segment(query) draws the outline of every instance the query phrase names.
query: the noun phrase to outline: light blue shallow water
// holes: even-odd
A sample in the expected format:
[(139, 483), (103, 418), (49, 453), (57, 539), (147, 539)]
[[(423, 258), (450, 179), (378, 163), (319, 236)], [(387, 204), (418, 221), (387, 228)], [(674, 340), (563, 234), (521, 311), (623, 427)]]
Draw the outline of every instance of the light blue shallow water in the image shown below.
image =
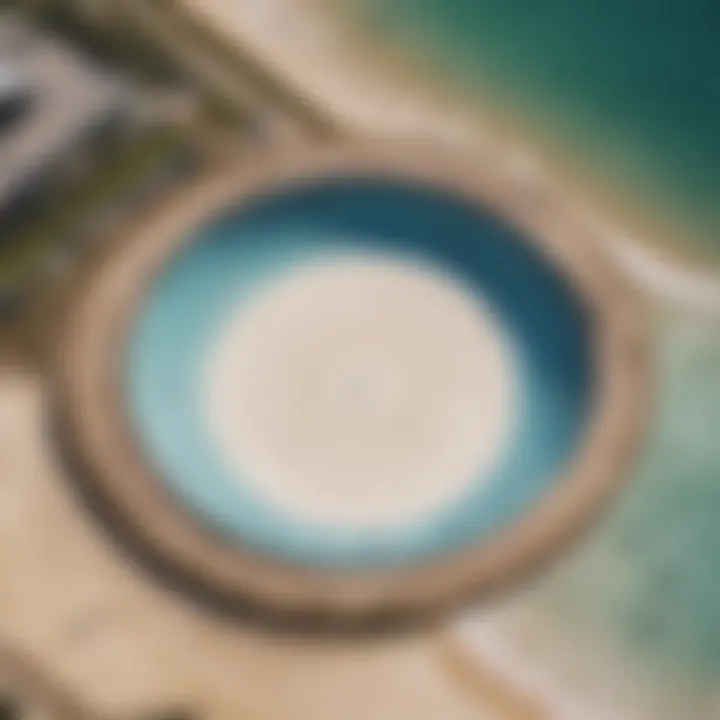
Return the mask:
[[(172, 489), (200, 519), (241, 542), (268, 553), (302, 563), (338, 566), (369, 566), (407, 562), (446, 552), (485, 535), (526, 509), (547, 489), (570, 455), (582, 433), (592, 394), (591, 350), (584, 313), (566, 283), (516, 233), (487, 214), (433, 191), (370, 179), (309, 185), (259, 200), (249, 211), (232, 211), (197, 232), (197, 241), (170, 263), (150, 293), (132, 332), (126, 373), (127, 403), (144, 451)], [(488, 478), (453, 503), (420, 522), (378, 530), (338, 529), (289, 517), (228, 471), (217, 455), (203, 419), (202, 374), (207, 351), (225, 319), (266, 284), (306, 263), (357, 251), (410, 259), (437, 267), (489, 301), (517, 354), (521, 401), (511, 442)]]

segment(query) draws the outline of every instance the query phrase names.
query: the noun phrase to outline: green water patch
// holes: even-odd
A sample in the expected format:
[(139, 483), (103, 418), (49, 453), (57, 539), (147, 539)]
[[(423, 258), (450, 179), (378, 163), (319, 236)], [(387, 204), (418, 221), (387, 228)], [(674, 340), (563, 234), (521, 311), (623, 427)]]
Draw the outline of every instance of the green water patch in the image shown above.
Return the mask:
[(576, 664), (591, 667), (597, 645), (610, 649), (609, 663), (632, 677), (654, 677), (659, 687), (685, 689), (700, 703), (697, 718), (718, 716), (705, 713), (720, 676), (720, 431), (720, 319), (672, 313), (657, 320), (656, 404), (648, 439), (636, 472), (604, 520), (524, 597), (523, 603), (537, 627), (550, 636), (553, 644), (569, 648)]
[(642, 209), (685, 228), (684, 247), (715, 262), (720, 261), (720, 109), (720, 5), (714, 0), (670, 0), (660, 3), (647, 0), (443, 0), (347, 0), (372, 40), (408, 49), (470, 96), (495, 99), (527, 126), (530, 117), (533, 131), (566, 149), (581, 169), (589, 169), (621, 199), (629, 197)]

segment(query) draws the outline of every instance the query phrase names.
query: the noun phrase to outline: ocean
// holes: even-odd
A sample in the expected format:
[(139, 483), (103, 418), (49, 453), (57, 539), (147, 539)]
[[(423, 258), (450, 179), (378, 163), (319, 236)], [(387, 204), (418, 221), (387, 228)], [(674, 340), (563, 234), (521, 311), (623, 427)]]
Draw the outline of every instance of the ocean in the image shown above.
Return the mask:
[(713, 0), (487, 0), (345, 0), (373, 42), (407, 54), (461, 91), (467, 99), (496, 104), (552, 147), (560, 147), (575, 169), (590, 176), (613, 198), (653, 216), (655, 227), (668, 227), (681, 252), (709, 262), (720, 261), (720, 4)]

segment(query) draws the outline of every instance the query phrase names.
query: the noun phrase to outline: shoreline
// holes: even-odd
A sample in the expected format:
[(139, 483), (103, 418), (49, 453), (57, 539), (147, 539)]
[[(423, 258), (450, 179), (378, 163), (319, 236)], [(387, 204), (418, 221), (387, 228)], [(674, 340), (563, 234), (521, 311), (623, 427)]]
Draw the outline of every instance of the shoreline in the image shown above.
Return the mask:
[[(266, 64), (271, 74), (277, 75), (315, 105), (326, 110), (339, 126), (357, 130), (431, 137), (468, 146), (522, 182), (542, 185), (543, 191), (563, 195), (585, 221), (631, 277), (647, 291), (667, 300), (720, 311), (720, 272), (713, 268), (708, 270), (699, 250), (682, 250), (677, 238), (682, 235), (682, 228), (660, 229), (647, 210), (633, 212), (608, 198), (607, 184), (574, 168), (571, 160), (564, 160), (562, 149), (537, 140), (529, 130), (494, 106), (490, 112), (477, 101), (463, 105), (456, 93), (444, 91), (426, 67), (386, 48), (369, 53), (357, 30), (341, 20), (346, 7), (335, 0), (307, 0), (300, 5), (282, 0), (202, 0), (181, 0), (182, 11), (195, 16), (224, 39), (239, 43)], [(391, 77), (385, 70), (392, 66)]]

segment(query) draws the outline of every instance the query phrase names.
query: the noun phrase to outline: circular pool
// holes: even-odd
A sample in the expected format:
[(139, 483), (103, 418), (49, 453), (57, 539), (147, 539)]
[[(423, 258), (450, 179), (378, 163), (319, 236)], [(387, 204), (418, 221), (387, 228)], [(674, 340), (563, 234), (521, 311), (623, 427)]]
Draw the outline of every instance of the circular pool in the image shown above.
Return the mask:
[(640, 423), (643, 375), (642, 343), (630, 297), (621, 282), (566, 219), (513, 193), (512, 183), (444, 153), (372, 144), (302, 153), (248, 172), (214, 178), (154, 217), (125, 251), (98, 271), (73, 316), (61, 356), (59, 394), (70, 438), (89, 474), (162, 556), (220, 591), (302, 610), (358, 615), (434, 605), (477, 586), (491, 584), (541, 554), (585, 517), (619, 476)]

